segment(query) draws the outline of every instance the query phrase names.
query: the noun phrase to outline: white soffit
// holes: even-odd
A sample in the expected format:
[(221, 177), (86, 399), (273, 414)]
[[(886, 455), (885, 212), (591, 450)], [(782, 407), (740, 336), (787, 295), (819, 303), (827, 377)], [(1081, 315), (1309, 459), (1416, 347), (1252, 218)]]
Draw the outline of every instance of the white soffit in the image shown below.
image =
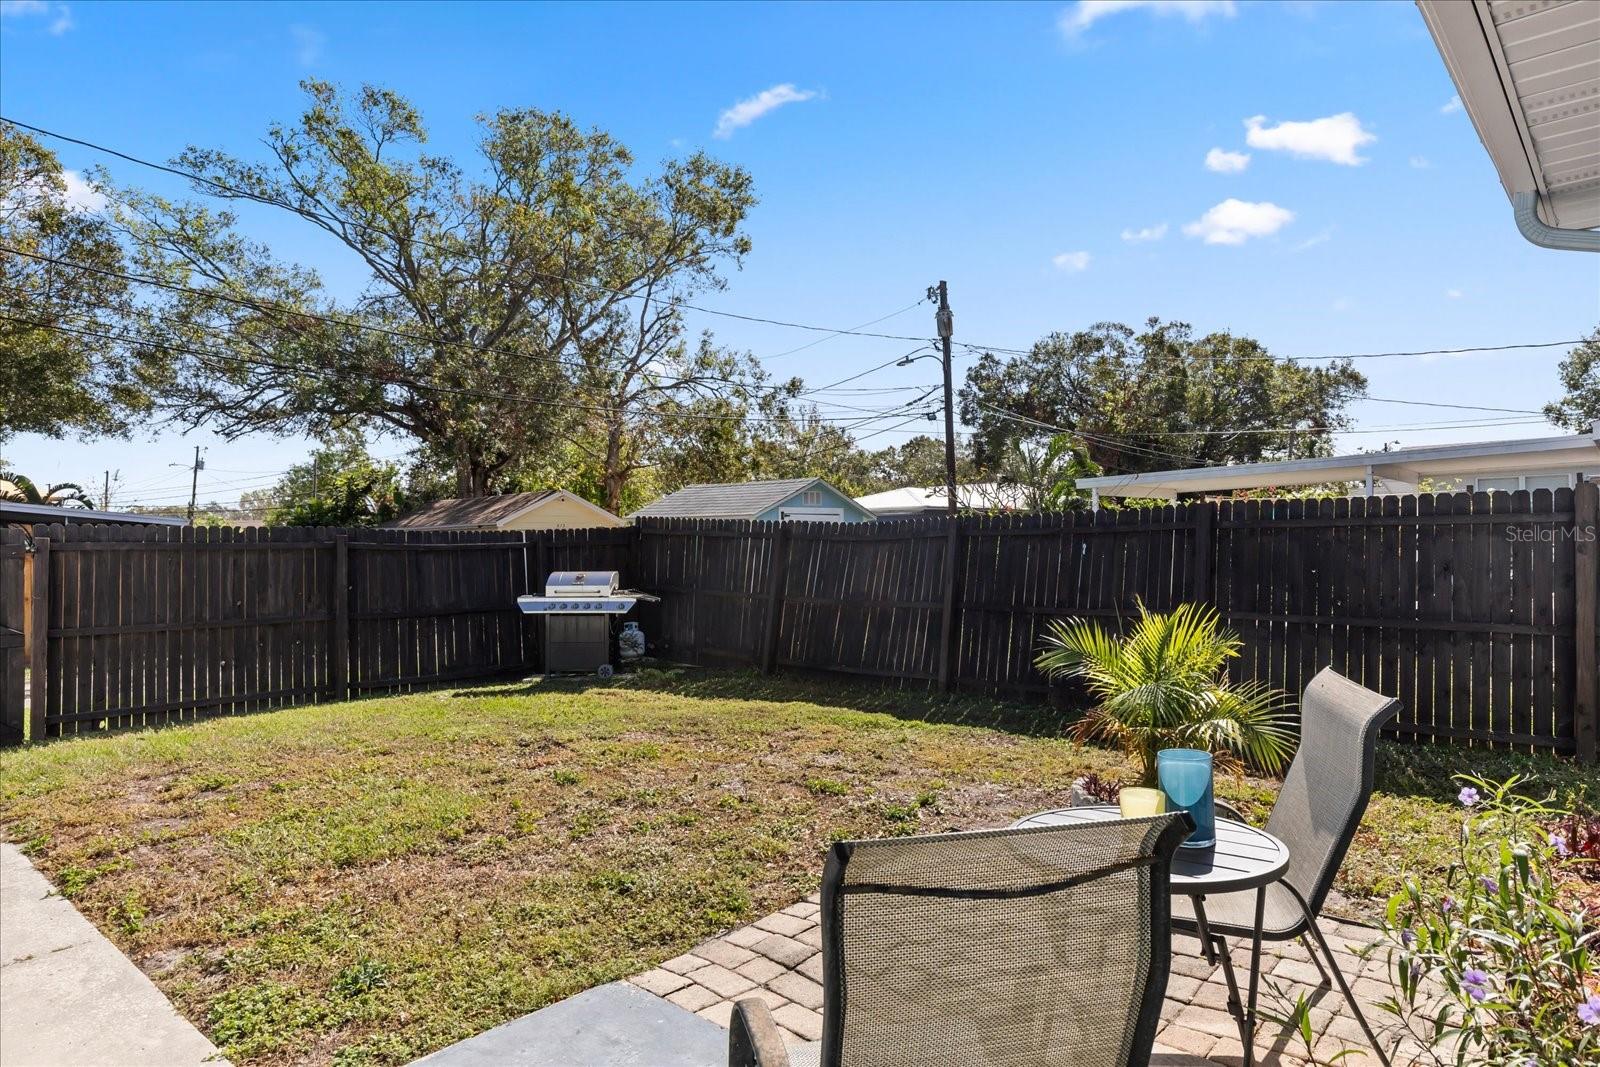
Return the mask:
[(1548, 225), (1570, 230), (1600, 227), (1600, 0), (1417, 0), (1419, 6), (1476, 129), (1494, 163), (1508, 195), (1530, 191), (1538, 193), (1538, 216)]

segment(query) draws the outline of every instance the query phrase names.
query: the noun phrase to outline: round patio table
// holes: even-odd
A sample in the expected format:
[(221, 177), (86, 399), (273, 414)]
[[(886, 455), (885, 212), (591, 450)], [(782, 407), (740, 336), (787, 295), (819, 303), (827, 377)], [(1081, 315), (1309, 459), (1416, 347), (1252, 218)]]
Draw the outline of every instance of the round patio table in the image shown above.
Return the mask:
[[(1188, 896), (1192, 900), (1198, 934), (1208, 962), (1214, 964), (1220, 959), (1229, 991), (1229, 1009), (1238, 1024), (1244, 1051), (1244, 1067), (1252, 1066), (1262, 932), (1267, 888), (1289, 869), (1290, 849), (1279, 839), (1259, 829), (1231, 819), (1216, 818), (1216, 844), (1202, 848), (1178, 848), (1170, 868), (1170, 893)], [(1207, 895), (1255, 890), (1255, 907), (1247, 1007), (1242, 1004), (1226, 941), (1209, 929), (1203, 902)], [(1119, 807), (1098, 805), (1045, 811), (1024, 817), (1012, 824), (1014, 828), (1036, 827), (1111, 820), (1121, 818)]]

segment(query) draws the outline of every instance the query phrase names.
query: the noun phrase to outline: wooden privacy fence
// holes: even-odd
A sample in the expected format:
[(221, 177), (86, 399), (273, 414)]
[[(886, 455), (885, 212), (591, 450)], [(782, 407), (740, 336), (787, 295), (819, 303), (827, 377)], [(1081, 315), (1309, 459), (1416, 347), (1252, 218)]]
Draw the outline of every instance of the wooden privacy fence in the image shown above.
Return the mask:
[(1597, 676), (1600, 563), (1595, 482), (1572, 490), (1327, 500), (1241, 501), (1087, 513), (934, 519), (846, 526), (662, 520), (640, 522), (633, 579), (664, 602), (642, 608), (645, 629), (664, 657), (691, 662), (804, 668), (1010, 695), (1038, 695), (1050, 688), (1032, 665), (1046, 620), (1071, 616), (1124, 621), (1141, 601), (1155, 611), (1186, 601), (1214, 604), (1245, 642), (1230, 670), (1296, 692), (1325, 665), (1404, 702), (1394, 735), (1474, 741), (1595, 756), (1600, 685)]
[(658, 656), (686, 662), (816, 670), (950, 689), (1038, 697), (1050, 688), (1032, 665), (1046, 621), (1059, 617), (1127, 620), (1139, 601), (1158, 611), (1188, 600), (1215, 605), (1245, 643), (1231, 670), (1296, 692), (1325, 665), (1404, 701), (1397, 736), (1483, 742), (1596, 756), (1600, 578), (1596, 483), (1573, 490), (1308, 501), (1244, 501), (1088, 513), (935, 519), (855, 525), (647, 520), (632, 528), (520, 533), (457, 533), (283, 528), (248, 530), (53, 525), (34, 527), (31, 550), (17, 531), (0, 531), (0, 737), (37, 737), (331, 699), (539, 667), (538, 620), (520, 615), (514, 601), (556, 569), (619, 569), (626, 583), (663, 598), (636, 610)]
[(23, 537), (7, 530), (0, 549), (0, 719), (17, 740), (25, 715), (33, 738), (110, 727), (134, 726), (403, 689), (446, 680), (538, 668), (538, 622), (517, 611), (514, 597), (542, 585), (546, 571), (567, 565), (619, 569), (632, 556), (632, 530), (475, 533), (289, 528), (251, 529), (54, 525), (34, 527), (27, 617), (29, 690), (24, 695), (21, 642)]

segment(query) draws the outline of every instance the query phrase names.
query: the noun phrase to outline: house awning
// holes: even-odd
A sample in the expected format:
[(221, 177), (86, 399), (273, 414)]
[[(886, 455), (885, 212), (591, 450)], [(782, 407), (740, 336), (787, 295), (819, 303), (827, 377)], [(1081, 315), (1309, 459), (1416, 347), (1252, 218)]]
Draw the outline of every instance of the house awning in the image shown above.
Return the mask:
[(1467, 475), (1489, 475), (1497, 472), (1566, 471), (1600, 472), (1600, 424), (1589, 434), (1556, 437), (1403, 448), (1385, 452), (1363, 453), (1278, 462), (1227, 465), (1079, 479), (1077, 485), (1101, 496), (1173, 499), (1180, 493), (1228, 492), (1241, 489), (1282, 488), (1346, 481), (1372, 483), (1377, 480), (1414, 486), (1423, 478), (1442, 479)]
[(1600, 0), (1418, 0), (1418, 4), (1467, 111), (1514, 206), (1520, 197), (1531, 202), (1532, 214), (1547, 227), (1579, 232), (1600, 226)]

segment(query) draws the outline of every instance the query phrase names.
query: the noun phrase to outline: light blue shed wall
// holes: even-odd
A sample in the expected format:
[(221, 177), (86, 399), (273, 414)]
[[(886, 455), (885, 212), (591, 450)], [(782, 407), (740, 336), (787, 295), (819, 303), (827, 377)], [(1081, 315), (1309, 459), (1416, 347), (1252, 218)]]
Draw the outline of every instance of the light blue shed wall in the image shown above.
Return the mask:
[[(875, 517), (864, 510), (852, 500), (834, 491), (826, 485), (817, 485), (811, 490), (806, 490), (795, 494), (775, 507), (769, 509), (758, 516), (760, 521), (780, 521), (780, 513), (783, 509), (808, 508), (843, 508), (843, 522), (853, 523), (874, 521)], [(816, 504), (804, 504), (803, 499), (804, 491), (817, 491), (821, 493), (821, 501)]]

